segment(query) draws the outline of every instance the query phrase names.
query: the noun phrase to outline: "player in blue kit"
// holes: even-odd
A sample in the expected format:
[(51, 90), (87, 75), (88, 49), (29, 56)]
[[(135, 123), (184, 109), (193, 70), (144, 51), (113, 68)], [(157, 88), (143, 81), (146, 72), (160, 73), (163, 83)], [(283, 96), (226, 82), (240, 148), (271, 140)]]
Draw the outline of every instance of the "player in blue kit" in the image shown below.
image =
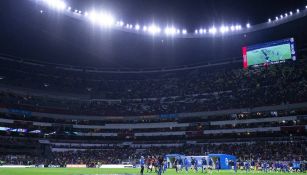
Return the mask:
[(195, 166), (195, 171), (198, 172), (198, 161), (199, 160), (195, 159), (195, 164), (194, 168)]
[(250, 170), (250, 165), (248, 161), (247, 160), (244, 164), (246, 173), (248, 173)]
[(208, 168), (210, 174), (212, 174), (213, 162), (211, 158), (210, 157), (208, 164), (209, 165)]
[(140, 163), (141, 169), (140, 174), (143, 175), (144, 171), (145, 160), (143, 156), (141, 156)]
[(219, 158), (218, 158), (215, 163), (215, 166), (219, 173), (220, 166), (220, 162)]
[(202, 160), (202, 172), (203, 174), (206, 169), (207, 165), (207, 161), (205, 157), (203, 157)]
[(187, 158), (184, 158), (184, 161), (183, 161), (186, 172), (188, 172), (188, 167), (189, 163)]

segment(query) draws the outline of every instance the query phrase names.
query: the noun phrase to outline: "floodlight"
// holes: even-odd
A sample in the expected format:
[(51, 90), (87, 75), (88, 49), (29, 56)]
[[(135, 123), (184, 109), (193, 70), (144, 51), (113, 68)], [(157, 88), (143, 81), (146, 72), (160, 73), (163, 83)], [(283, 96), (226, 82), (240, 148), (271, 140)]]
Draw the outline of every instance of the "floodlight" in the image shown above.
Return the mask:
[(174, 27), (167, 27), (164, 29), (164, 33), (167, 35), (173, 35), (177, 33), (179, 34), (180, 32), (180, 30), (179, 30)]
[(235, 28), (235, 30), (241, 30), (242, 26), (241, 28), (241, 25), (236, 25)]
[(147, 26), (143, 26), (143, 31), (147, 31)]
[(216, 34), (217, 30), (215, 27), (213, 27), (209, 29), (209, 33), (214, 34)]
[(232, 32), (233, 31), (235, 30), (235, 26), (232, 25), (230, 28)]
[(135, 30), (137, 30), (137, 32), (140, 28), (140, 27), (137, 23), (135, 26)]
[(44, 0), (45, 3), (52, 8), (54, 8), (60, 10), (64, 10), (66, 7), (67, 6), (66, 3), (60, 0)]
[(98, 16), (96, 12), (94, 11), (93, 11), (89, 13), (89, 20), (94, 23), (97, 21)]
[(107, 13), (101, 13), (99, 16), (99, 20), (101, 25), (104, 26), (112, 26), (114, 24), (115, 20), (113, 16)]
[(182, 34), (187, 34), (187, 30), (185, 29), (183, 29), (182, 32)]
[(124, 22), (122, 21), (118, 21), (117, 20), (116, 25), (122, 27), (124, 24)]
[(225, 32), (228, 32), (229, 31), (229, 27), (227, 26), (224, 27)]
[(223, 26), (221, 26), (219, 30), (221, 33), (225, 33), (225, 27)]
[(161, 31), (160, 27), (159, 27), (154, 24), (152, 24), (152, 25), (148, 27), (148, 31), (152, 34), (154, 35), (154, 34), (158, 33), (162, 32)]
[(247, 23), (246, 26), (248, 28), (250, 28), (251, 27), (249, 23)]
[(199, 29), (199, 33), (202, 34), (203, 34), (203, 29)]

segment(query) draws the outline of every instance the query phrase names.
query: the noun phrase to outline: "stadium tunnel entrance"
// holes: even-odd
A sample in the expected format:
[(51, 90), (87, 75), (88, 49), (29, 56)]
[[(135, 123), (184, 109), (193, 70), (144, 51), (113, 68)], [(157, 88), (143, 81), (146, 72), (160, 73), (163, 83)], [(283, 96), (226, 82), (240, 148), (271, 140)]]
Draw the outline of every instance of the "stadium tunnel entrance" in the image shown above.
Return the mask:
[[(212, 159), (213, 163), (213, 168), (215, 169), (219, 168), (217, 169), (234, 169), (234, 167), (236, 164), (236, 157), (232, 155), (224, 154), (210, 154), (207, 156)], [(217, 163), (218, 165), (220, 167), (217, 167)]]

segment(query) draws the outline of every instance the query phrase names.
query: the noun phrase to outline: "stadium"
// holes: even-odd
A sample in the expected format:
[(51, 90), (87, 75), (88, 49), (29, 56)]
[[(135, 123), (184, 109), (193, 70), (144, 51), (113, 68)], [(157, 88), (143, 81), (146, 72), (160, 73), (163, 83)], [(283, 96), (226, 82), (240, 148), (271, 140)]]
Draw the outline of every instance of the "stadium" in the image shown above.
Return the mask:
[(94, 0), (0, 0), (0, 175), (139, 175), (216, 174), (220, 175), (237, 174), (306, 174), (307, 150), (307, 4), (305, 0), (278, 1), (240, 0)]

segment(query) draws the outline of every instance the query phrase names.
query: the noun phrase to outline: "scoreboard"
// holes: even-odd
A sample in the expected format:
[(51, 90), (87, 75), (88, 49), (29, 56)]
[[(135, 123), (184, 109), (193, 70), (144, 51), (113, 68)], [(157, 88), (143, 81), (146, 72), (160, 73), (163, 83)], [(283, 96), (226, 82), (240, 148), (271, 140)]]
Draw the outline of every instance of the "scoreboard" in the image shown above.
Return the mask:
[(249, 46), (245, 46), (242, 48), (243, 60), (243, 67), (246, 68), (252, 66), (256, 67), (257, 66), (267, 65), (279, 63), (284, 62), (287, 60), (296, 60), (296, 54), (295, 49), (294, 38), (286, 38), (288, 39), (284, 39), (265, 43)]

